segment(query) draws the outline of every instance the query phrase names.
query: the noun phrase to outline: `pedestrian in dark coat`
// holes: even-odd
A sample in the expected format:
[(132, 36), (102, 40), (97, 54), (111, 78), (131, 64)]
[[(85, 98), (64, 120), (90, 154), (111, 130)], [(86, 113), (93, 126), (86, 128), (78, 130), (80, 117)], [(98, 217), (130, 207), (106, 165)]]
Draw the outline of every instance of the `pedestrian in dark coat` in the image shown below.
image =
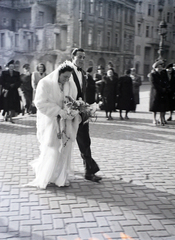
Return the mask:
[(130, 69), (125, 71), (125, 75), (120, 77), (119, 80), (118, 86), (119, 96), (117, 107), (120, 111), (120, 119), (123, 120), (124, 118), (122, 116), (122, 110), (125, 110), (125, 119), (129, 119), (128, 116), (128, 112), (130, 111), (134, 111), (135, 109), (135, 104), (134, 100), (133, 91), (132, 80), (130, 76), (131, 71)]
[(33, 89), (31, 83), (31, 75), (32, 75), (30, 71), (30, 66), (29, 64), (25, 64), (24, 63), (23, 68), (24, 73), (20, 75), (21, 79), (21, 84), (20, 88), (22, 92), (22, 96), (23, 108), (23, 115), (25, 112), (30, 113), (31, 113), (32, 100), (33, 94)]
[(107, 76), (103, 77), (103, 80), (101, 88), (101, 93), (104, 109), (106, 113), (106, 119), (109, 120), (113, 120), (112, 115), (112, 111), (115, 111), (116, 98), (117, 94), (117, 85), (118, 83), (116, 78), (112, 69), (109, 69), (107, 72)]
[(3, 104), (2, 91), (2, 82), (1, 78), (2, 72), (2, 68), (0, 65), (0, 113), (3, 108)]
[(171, 63), (166, 66), (166, 71), (168, 79), (170, 86), (169, 100), (170, 102), (170, 115), (168, 119), (166, 120), (168, 121), (172, 121), (172, 116), (173, 112), (175, 109), (175, 70), (173, 68), (173, 63)]
[(14, 60), (13, 60), (8, 63), (8, 68), (10, 68), (6, 71), (2, 71), (2, 88), (3, 102), (3, 106), (5, 113), (5, 120), (7, 121), (9, 117), (11, 123), (15, 123), (14, 122), (12, 119), (13, 116), (15, 116), (15, 113), (18, 114), (21, 112), (20, 105), (20, 99), (18, 91), (18, 89), (20, 85), (20, 73), (16, 71), (14, 71)]
[(135, 104), (135, 108), (136, 110), (136, 105), (139, 104), (140, 104), (140, 99), (139, 95), (140, 89), (141, 84), (142, 86), (141, 77), (136, 74), (136, 72), (135, 68), (131, 68), (131, 72), (130, 76), (132, 79), (133, 87), (133, 91)]
[(161, 125), (165, 125), (165, 121), (164, 117), (166, 110), (167, 112), (169, 107), (168, 104), (168, 86), (167, 79), (165, 75), (165, 72), (161, 71), (163, 70), (164, 63), (162, 60), (158, 60), (158, 61), (154, 63), (152, 67), (153, 69), (149, 76), (150, 82), (151, 83), (150, 96), (149, 111), (153, 112), (154, 113), (153, 124), (157, 124), (156, 115), (157, 112), (160, 112), (160, 121)]
[(96, 90), (95, 81), (94, 81), (92, 76), (91, 74), (93, 70), (93, 67), (89, 67), (86, 71), (86, 102), (90, 104), (93, 104), (95, 101), (95, 96)]

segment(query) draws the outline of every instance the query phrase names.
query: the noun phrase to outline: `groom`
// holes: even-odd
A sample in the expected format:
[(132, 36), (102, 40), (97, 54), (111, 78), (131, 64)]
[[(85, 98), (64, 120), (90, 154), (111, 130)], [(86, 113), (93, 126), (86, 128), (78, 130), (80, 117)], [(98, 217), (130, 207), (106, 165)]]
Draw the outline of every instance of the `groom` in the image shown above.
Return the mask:
[[(81, 153), (81, 157), (83, 158), (85, 169), (85, 179), (95, 182), (99, 182), (102, 178), (98, 176), (94, 174), (100, 170), (97, 164), (94, 160), (91, 155), (91, 148), (90, 150), (91, 140), (89, 134), (89, 123), (87, 123), (83, 124), (81, 121), (77, 134), (77, 142)], [(78, 99), (81, 97), (85, 102), (86, 100), (86, 80), (85, 73), (82, 69), (84, 64), (85, 54), (84, 50), (81, 48), (75, 48), (72, 52), (72, 61), (74, 70), (73, 71), (71, 77), (74, 81), (76, 85), (78, 91), (77, 98)]]

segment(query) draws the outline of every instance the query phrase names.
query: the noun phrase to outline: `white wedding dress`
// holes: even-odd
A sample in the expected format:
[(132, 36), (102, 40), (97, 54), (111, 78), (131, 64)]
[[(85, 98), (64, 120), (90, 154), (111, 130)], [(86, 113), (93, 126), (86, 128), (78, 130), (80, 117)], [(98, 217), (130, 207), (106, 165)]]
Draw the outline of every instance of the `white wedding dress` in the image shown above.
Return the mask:
[[(40, 144), (40, 154), (38, 158), (34, 160), (30, 163), (35, 173), (35, 179), (27, 184), (27, 186), (34, 186), (40, 188), (45, 189), (49, 183), (55, 183), (58, 187), (65, 186), (68, 180), (71, 173), (71, 157), (72, 147), (75, 140), (78, 128), (81, 118), (78, 113), (73, 120), (69, 119), (57, 121), (57, 116), (64, 105), (65, 96), (70, 96), (76, 99), (77, 91), (74, 81), (65, 82), (63, 92), (60, 88), (58, 82), (58, 70), (56, 70), (41, 80), (38, 84), (35, 99), (35, 104), (37, 108), (37, 137)], [(64, 129), (65, 133), (61, 139), (58, 138), (58, 133), (63, 131)]]

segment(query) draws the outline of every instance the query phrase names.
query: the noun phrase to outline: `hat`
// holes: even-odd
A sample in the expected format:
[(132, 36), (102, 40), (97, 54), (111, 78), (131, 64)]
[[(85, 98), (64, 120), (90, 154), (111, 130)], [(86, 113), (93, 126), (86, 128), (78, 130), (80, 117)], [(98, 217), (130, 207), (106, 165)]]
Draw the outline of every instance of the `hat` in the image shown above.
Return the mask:
[(8, 62), (7, 65), (8, 67), (10, 64), (14, 64), (14, 60), (12, 60)]
[(97, 69), (99, 70), (103, 69), (104, 71), (104, 67), (101, 65), (99, 65)]
[(157, 68), (158, 65), (160, 65), (164, 64), (164, 61), (163, 60), (159, 60), (155, 62), (152, 66), (153, 69)]
[(88, 67), (90, 68), (87, 68), (86, 72), (91, 73), (93, 71), (93, 67)]
[(167, 65), (166, 68), (166, 69), (173, 68), (173, 63), (171, 63)]

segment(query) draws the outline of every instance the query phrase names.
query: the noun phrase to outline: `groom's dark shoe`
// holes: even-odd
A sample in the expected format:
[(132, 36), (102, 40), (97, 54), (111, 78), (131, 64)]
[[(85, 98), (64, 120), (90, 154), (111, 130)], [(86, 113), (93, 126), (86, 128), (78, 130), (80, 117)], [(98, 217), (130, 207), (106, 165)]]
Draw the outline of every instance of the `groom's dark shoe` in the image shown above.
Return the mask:
[(100, 182), (98, 181), (102, 180), (102, 178), (98, 176), (97, 176), (94, 174), (86, 174), (85, 177), (86, 180), (89, 180), (95, 182)]

